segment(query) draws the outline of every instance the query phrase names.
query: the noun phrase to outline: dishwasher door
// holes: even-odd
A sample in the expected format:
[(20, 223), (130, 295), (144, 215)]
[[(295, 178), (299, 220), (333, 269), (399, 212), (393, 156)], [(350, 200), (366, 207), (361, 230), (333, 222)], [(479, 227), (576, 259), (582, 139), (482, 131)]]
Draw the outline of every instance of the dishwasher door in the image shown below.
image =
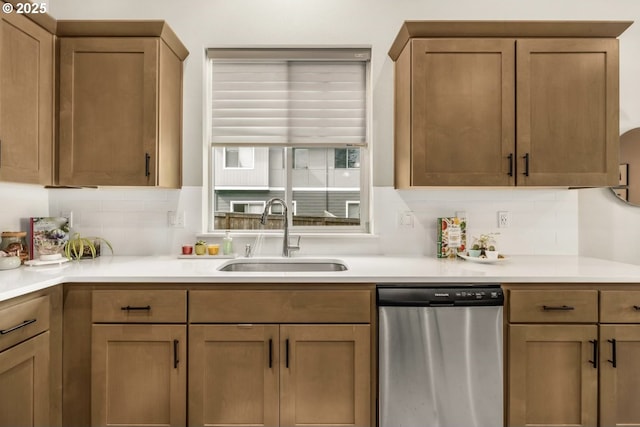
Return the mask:
[[(431, 289), (391, 290), (387, 292), (402, 292), (395, 300), (379, 294), (387, 288), (378, 288), (379, 334), (379, 427), (499, 427), (504, 425), (503, 403), (502, 292), (499, 287), (481, 290), (464, 288)], [(431, 297), (420, 297), (421, 292), (429, 293)], [(457, 295), (464, 301), (450, 301)], [(491, 293), (496, 297), (489, 302)]]

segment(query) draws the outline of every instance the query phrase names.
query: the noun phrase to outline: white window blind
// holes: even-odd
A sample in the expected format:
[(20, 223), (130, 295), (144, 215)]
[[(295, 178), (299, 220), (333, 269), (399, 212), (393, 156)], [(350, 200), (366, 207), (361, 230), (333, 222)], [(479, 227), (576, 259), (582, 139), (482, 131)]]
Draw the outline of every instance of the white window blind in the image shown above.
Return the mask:
[(367, 146), (366, 124), (366, 69), (370, 54), (367, 49), (320, 49), (316, 50), (276, 49), (245, 50), (239, 49), (208, 49), (208, 55), (211, 67), (211, 143), (216, 145), (327, 146)]

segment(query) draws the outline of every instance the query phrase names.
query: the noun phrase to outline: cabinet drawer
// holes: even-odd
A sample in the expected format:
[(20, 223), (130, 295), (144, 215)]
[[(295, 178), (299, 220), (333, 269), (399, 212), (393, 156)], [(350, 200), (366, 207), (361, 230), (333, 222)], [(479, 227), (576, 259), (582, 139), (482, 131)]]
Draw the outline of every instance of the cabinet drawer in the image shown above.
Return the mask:
[(371, 296), (370, 291), (349, 290), (321, 291), (294, 290), (290, 291), (250, 290), (246, 291), (224, 290), (190, 291), (190, 321), (196, 323), (370, 323), (370, 312)]
[(97, 290), (92, 293), (92, 322), (98, 323), (186, 323), (186, 291), (182, 290)]
[(623, 291), (601, 291), (600, 306), (600, 321), (603, 323), (640, 323), (640, 291), (634, 291), (627, 290)]
[(573, 323), (594, 323), (598, 321), (598, 292), (594, 290), (561, 290), (557, 291), (525, 290), (511, 290), (510, 295), (510, 306), (509, 321), (513, 323), (523, 322), (546, 323), (556, 323), (560, 322)]
[(0, 311), (0, 351), (12, 346), (49, 329), (50, 317), (50, 301), (49, 296), (43, 296), (5, 308)]

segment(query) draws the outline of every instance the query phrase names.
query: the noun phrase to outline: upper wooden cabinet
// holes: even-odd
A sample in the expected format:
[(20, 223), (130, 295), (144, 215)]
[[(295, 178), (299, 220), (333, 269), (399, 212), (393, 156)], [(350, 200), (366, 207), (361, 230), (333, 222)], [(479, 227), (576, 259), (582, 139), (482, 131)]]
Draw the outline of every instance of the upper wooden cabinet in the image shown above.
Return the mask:
[[(46, 15), (38, 16), (42, 26), (23, 15), (15, 13), (0, 13), (0, 181), (7, 181), (46, 185), (52, 183), (53, 171), (54, 65), (54, 36), (48, 27), (55, 28), (55, 21)], [(0, 0), (0, 6), (6, 4)]]
[(119, 22), (99, 21), (58, 21), (58, 34), (60, 38), (59, 154), (58, 184), (63, 185), (123, 185), (179, 188), (181, 184), (182, 91), (182, 62), (189, 53), (164, 21)]
[(631, 22), (447, 22), (417, 21), (405, 22), (389, 53), (395, 64), (395, 187), (402, 188), (429, 186), (607, 186), (617, 184), (618, 166), (618, 37)]

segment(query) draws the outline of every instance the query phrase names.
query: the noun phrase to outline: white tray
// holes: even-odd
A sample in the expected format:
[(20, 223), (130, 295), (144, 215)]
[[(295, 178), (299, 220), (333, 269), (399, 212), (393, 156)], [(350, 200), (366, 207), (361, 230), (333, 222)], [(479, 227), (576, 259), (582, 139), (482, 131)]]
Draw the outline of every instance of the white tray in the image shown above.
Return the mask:
[(37, 259), (26, 261), (25, 261), (24, 265), (31, 267), (44, 266), (49, 265), (53, 265), (57, 264), (59, 265), (65, 263), (69, 261), (69, 259), (65, 257), (63, 257), (58, 259), (52, 260), (43, 260)]
[(194, 254), (188, 255), (179, 254), (178, 257), (180, 259), (210, 259), (208, 260), (215, 259), (232, 259), (237, 257), (238, 256), (234, 254), (230, 255), (198, 255)]
[(457, 255), (462, 258), (468, 261), (478, 263), (490, 264), (503, 262), (508, 260), (508, 258), (501, 254), (502, 258), (493, 259), (468, 256), (464, 254), (458, 253)]

